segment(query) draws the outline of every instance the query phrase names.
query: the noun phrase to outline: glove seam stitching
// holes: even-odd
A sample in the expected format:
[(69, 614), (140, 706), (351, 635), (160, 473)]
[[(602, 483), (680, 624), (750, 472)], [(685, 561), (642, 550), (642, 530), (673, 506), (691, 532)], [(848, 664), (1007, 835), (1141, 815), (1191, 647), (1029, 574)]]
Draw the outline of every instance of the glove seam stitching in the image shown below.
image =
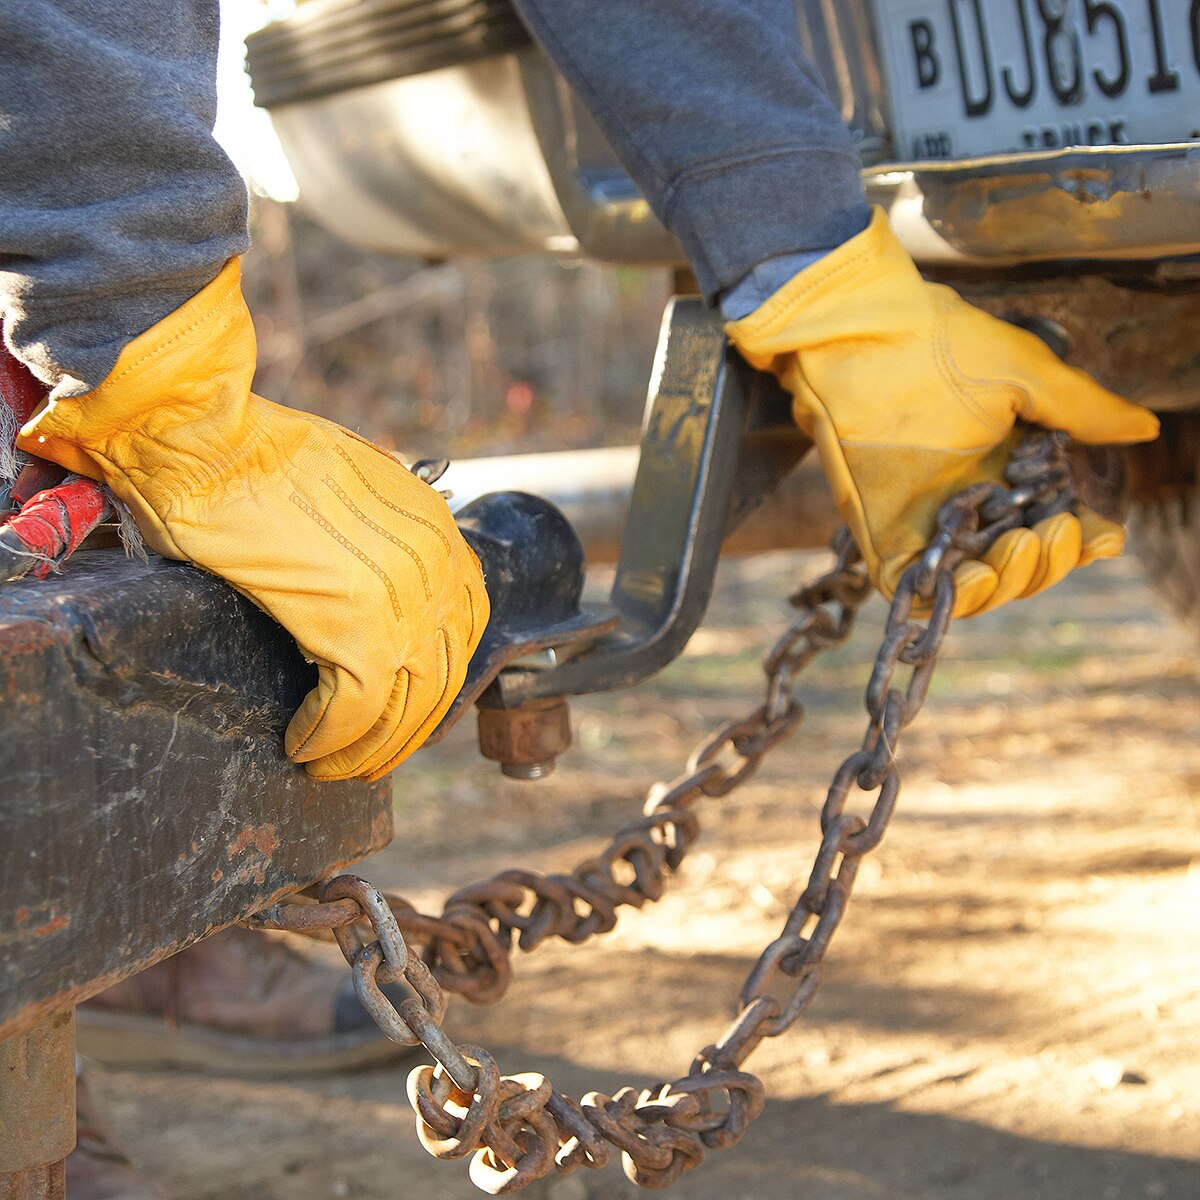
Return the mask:
[(361, 562), (379, 578), (386, 588), (397, 623), (403, 622), (405, 618), (395, 585), (385, 570), (368, 555), (356, 546), (327, 519), (315, 510), (297, 491), (293, 490), (289, 500), (334, 540)]
[[(362, 484), (375, 499), (394, 512), (427, 528), (441, 541), (448, 554), (451, 552), (451, 544), (446, 534), (433, 522), (383, 496), (371, 483), (363, 472), (343, 448), (335, 444), (334, 450), (350, 468)], [(401, 463), (364, 439), (358, 438), (361, 443), (369, 446), (388, 461), (391, 466), (406, 470)], [(421, 483), (415, 476), (411, 476), (414, 482)]]
[(970, 389), (975, 386), (984, 389), (1011, 387), (1023, 392), (1022, 388), (1012, 380), (1004, 379), (987, 383), (976, 379), (963, 372), (954, 359), (949, 346), (949, 336), (946, 318), (954, 292), (942, 296), (938, 304), (943, 320), (937, 324), (937, 336), (934, 342), (935, 358), (941, 375), (965, 409), (971, 412), (988, 427), (1003, 435), (1007, 433), (1011, 425), (993, 416), (973, 396)]
[(88, 394), (95, 396), (103, 394), (106, 389), (114, 385), (126, 376), (189, 335), (214, 317), (232, 300), (241, 293), (236, 279), (216, 304), (201, 315), (191, 324), (154, 348), (129, 365), (119, 374), (106, 379), (94, 392)]
[[(382, 738), (380, 745), (363, 751), (354, 765), (346, 765), (337, 776), (322, 777), (332, 779), (347, 779), (360, 777), (371, 769), (367, 765), (381, 753), (386, 753), (387, 739), (404, 726), (404, 717), (413, 693), (411, 673), (406, 666), (401, 666), (394, 673), (392, 690), (389, 694), (389, 702), (394, 699), (399, 682), (402, 678), (406, 680), (403, 706), (396, 720)], [(369, 736), (370, 731), (363, 736)], [(381, 712), (380, 719), (384, 716)]]
[(469, 582), (463, 581), (463, 588), (466, 593), (467, 599), (467, 608), (471, 618), (471, 625), (467, 640), (468, 644), (475, 643), (475, 638), (476, 628), (478, 621), (477, 613), (478, 609), (476, 598)]
[(406, 553), (413, 561), (419, 572), (426, 600), (432, 600), (432, 593), (427, 569), (421, 558), (413, 547), (373, 521), (357, 507), (346, 492), (330, 476), (326, 476), (322, 481), (352, 514), (356, 518), (374, 532)]
[[(371, 768), (368, 774), (371, 780), (380, 778), (388, 773), (405, 757), (424, 743), (428, 736), (444, 716), (444, 712), (439, 713), (453, 677), (451, 646), (444, 629), (439, 628), (436, 635), (445, 661), (445, 680), (438, 699), (425, 719), (403, 744), (397, 752), (380, 767)], [(415, 740), (417, 745), (412, 745)]]
[(335, 674), (332, 692), (327, 696), (319, 713), (315, 718), (307, 733), (293, 748), (290, 757), (294, 760), (305, 748), (317, 731), (324, 719), (336, 695), (338, 687), (337, 678)]

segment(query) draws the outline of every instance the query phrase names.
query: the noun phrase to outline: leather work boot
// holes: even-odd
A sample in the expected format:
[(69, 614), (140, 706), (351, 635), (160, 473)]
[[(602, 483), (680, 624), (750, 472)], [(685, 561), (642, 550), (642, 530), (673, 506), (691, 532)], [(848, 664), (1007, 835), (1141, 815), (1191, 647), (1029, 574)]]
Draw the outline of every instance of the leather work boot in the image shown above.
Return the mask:
[(77, 1145), (66, 1160), (67, 1195), (73, 1200), (166, 1200), (166, 1194), (138, 1173), (101, 1118), (83, 1075), (76, 1079), (76, 1123)]
[[(249, 1078), (271, 1078), (336, 1071), (393, 1060), (411, 1051), (387, 1039), (358, 1002), (349, 970), (339, 958), (334, 966), (296, 951), (284, 935), (231, 927), (112, 987), (77, 1008), (79, 1053), (110, 1065), (175, 1066)], [(396, 1002), (409, 994), (402, 985), (385, 985), (384, 992)]]

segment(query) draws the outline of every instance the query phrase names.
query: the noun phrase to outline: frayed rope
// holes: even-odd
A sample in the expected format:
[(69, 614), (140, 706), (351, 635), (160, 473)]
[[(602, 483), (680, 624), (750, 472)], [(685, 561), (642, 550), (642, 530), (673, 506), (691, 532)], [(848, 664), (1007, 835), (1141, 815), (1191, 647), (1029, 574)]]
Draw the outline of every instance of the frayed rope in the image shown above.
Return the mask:
[(126, 557), (144, 563), (148, 563), (148, 554), (143, 536), (129, 508), (109, 488), (105, 489), (110, 504), (118, 520), (118, 532)]
[(21, 465), (15, 445), (15, 441), (18, 431), (17, 418), (0, 396), (0, 483), (12, 483), (16, 478)]

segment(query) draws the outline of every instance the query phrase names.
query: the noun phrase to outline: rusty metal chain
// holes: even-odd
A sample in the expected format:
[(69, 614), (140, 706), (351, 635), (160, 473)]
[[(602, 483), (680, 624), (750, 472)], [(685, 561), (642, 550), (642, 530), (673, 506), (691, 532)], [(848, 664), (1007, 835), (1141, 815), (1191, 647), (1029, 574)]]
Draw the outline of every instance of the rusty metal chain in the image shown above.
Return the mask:
[[(630, 1179), (644, 1187), (665, 1187), (702, 1160), (706, 1151), (736, 1144), (765, 1104), (763, 1084), (741, 1066), (761, 1041), (787, 1032), (810, 1004), (819, 986), (824, 956), (844, 913), (862, 858), (881, 842), (901, 788), (896, 756), (901, 733), (921, 711), (954, 609), (956, 566), (983, 553), (1001, 534), (1075, 505), (1063, 436), (1040, 431), (1018, 444), (1006, 476), (1011, 487), (980, 483), (942, 505), (934, 539), (898, 583), (865, 697), (869, 725), (862, 744), (836, 770), (821, 813), (821, 842), (805, 887), (777, 937), (763, 952), (741, 988), (739, 1012), (719, 1040), (700, 1051), (685, 1076), (652, 1089), (588, 1094), (578, 1103), (560, 1094), (538, 1073), (501, 1076), (494, 1058), (482, 1047), (455, 1044), (441, 1028), (448, 990), (485, 1004), (501, 997), (510, 982), (513, 946), (529, 951), (554, 936), (576, 944), (614, 928), (618, 907), (655, 901), (699, 834), (697, 800), (728, 795), (753, 775), (769, 752), (797, 727), (804, 713), (793, 692), (797, 676), (820, 652), (846, 642), (871, 588), (857, 547), (845, 529), (834, 540), (835, 566), (791, 597), (799, 616), (764, 658), (765, 697), (749, 715), (720, 728), (693, 752), (682, 775), (649, 789), (643, 819), (619, 831), (602, 853), (579, 864), (570, 875), (509, 871), (451, 895), (440, 917), (421, 913), (401, 897), (385, 895), (354, 876), (340, 876), (321, 887), (318, 904), (279, 904), (251, 919), (254, 926), (308, 933), (331, 929), (352, 969), (359, 998), (387, 1036), (402, 1044), (423, 1044), (437, 1064), (414, 1069), (407, 1087), (422, 1144), (438, 1159), (471, 1157), (472, 1182), (490, 1194), (509, 1194), (551, 1172), (603, 1167), (616, 1147)], [(379, 985), (404, 979), (414, 994), (394, 1007)], [(873, 798), (861, 813), (850, 808), (851, 789)], [(367, 921), (375, 939), (364, 943), (355, 927)]]

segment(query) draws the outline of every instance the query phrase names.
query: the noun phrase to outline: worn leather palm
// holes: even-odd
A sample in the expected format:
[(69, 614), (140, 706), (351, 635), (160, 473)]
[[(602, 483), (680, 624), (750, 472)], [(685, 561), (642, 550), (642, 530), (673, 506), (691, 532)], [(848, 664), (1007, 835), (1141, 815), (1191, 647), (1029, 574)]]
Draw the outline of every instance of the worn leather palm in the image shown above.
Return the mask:
[[(1018, 418), (1067, 433), (1082, 444), (1131, 443), (1155, 438), (1159, 425), (1154, 415), (1106, 391), (1087, 375), (1062, 363), (1038, 338), (973, 308), (948, 288), (926, 283), (878, 209), (868, 229), (797, 275), (749, 316), (727, 325), (728, 336), (753, 366), (772, 371), (793, 396), (795, 420), (815, 442), (839, 507), (862, 548), (872, 579), (890, 598), (905, 568), (931, 538), (940, 504), (971, 483), (1002, 480)], [(965, 561), (957, 570), (956, 615), (973, 615), (1052, 586), (1077, 566), (1123, 551), (1124, 530), (1090, 511), (1052, 516), (1032, 528), (1006, 532), (983, 558)]]
[(174, 313), (129, 344), (102, 385), (82, 396), (53, 400), (21, 430), (20, 446), (109, 485), (131, 510), (149, 545), (166, 557), (188, 561), (225, 579), (287, 628), (319, 671), (319, 681), (287, 726), (285, 752), (320, 779), (379, 778), (421, 745), (453, 701), (489, 615), (479, 562), (460, 535), (443, 498), (381, 449), (327, 420), (272, 404), (250, 392), (256, 352), (253, 328), (241, 293), (239, 264), (233, 259), (213, 282)]

